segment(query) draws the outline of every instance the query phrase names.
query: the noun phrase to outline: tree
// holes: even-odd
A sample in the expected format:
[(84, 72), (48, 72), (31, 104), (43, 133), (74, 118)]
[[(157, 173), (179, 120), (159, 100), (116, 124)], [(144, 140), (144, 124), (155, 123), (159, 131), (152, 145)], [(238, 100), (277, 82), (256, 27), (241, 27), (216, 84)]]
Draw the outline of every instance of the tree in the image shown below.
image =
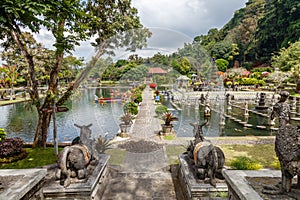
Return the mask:
[[(124, 46), (128, 46), (127, 50), (132, 51), (145, 45), (147, 37), (151, 37), (147, 29), (143, 29), (137, 16), (137, 10), (131, 7), (131, 0), (124, 1), (78, 0), (70, 0), (52, 1), (42, 0), (38, 1), (30, 0), (25, 1), (21, 0), (5, 0), (0, 2), (0, 10), (1, 14), (0, 21), (0, 39), (10, 43), (15, 43), (27, 62), (29, 74), (29, 93), (33, 103), (38, 111), (38, 123), (33, 144), (33, 147), (46, 147), (47, 134), (52, 113), (42, 111), (45, 109), (50, 109), (55, 102), (57, 106), (61, 106), (72, 94), (72, 93), (84, 79), (100, 57), (105, 53), (109, 54), (113, 54), (113, 49)], [(26, 41), (22, 35), (22, 29), (27, 29), (32, 33), (38, 34), (42, 26), (49, 30), (53, 36), (55, 41), (53, 43), (54, 49), (55, 63), (49, 69), (49, 75), (48, 88), (45, 99), (41, 99), (37, 88), (38, 82), (36, 71), (36, 63), (34, 59), (35, 55), (30, 52), (31, 47), (26, 46)], [(58, 78), (63, 66), (63, 59), (65, 54), (70, 54), (79, 43), (92, 37), (96, 35), (96, 40), (92, 45), (96, 48), (97, 52), (94, 58), (88, 63), (86, 67), (76, 79), (76, 80), (70, 83), (65, 93), (60, 96), (58, 92)]]
[(227, 60), (223, 59), (217, 59), (215, 62), (219, 71), (224, 72), (227, 70), (227, 67), (229, 63)]
[(272, 53), (277, 52), (283, 47), (288, 47), (290, 42), (296, 42), (300, 37), (300, 24), (299, 15), (300, 5), (298, 0), (269, 0), (265, 8), (267, 12), (263, 18), (259, 20), (258, 25), (257, 31), (255, 36), (257, 43), (256, 49), (260, 57), (267, 61), (271, 61)]
[(299, 91), (300, 89), (300, 59), (299, 61), (300, 55), (300, 40), (292, 44), (287, 48), (282, 48), (279, 53), (278, 55), (274, 55), (272, 58), (272, 66), (279, 69), (284, 72), (290, 72), (290, 76), (294, 82), (297, 86), (297, 91)]

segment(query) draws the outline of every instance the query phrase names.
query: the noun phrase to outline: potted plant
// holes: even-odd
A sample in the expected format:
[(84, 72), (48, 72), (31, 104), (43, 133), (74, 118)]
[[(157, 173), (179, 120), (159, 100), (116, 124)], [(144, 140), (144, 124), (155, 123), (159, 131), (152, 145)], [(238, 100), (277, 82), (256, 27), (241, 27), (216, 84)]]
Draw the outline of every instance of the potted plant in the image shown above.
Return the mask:
[(131, 126), (133, 118), (133, 115), (131, 113), (127, 112), (125, 114), (120, 117), (120, 119), (122, 122), (120, 125), (121, 133), (127, 133), (129, 130)]
[(172, 126), (171, 122), (173, 121), (177, 121), (179, 119), (171, 113), (169, 112), (165, 113), (163, 116), (164, 124), (162, 124), (162, 131), (164, 134), (168, 134), (172, 133), (173, 124)]

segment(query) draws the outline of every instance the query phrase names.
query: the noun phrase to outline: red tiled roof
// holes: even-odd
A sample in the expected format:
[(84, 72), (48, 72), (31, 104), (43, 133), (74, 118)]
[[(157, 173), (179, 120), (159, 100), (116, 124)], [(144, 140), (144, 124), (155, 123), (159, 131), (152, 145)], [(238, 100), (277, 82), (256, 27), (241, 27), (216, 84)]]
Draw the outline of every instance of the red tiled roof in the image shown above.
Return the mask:
[(166, 74), (167, 72), (167, 71), (161, 68), (157, 67), (155, 68), (149, 68), (149, 72), (147, 73), (152, 74)]

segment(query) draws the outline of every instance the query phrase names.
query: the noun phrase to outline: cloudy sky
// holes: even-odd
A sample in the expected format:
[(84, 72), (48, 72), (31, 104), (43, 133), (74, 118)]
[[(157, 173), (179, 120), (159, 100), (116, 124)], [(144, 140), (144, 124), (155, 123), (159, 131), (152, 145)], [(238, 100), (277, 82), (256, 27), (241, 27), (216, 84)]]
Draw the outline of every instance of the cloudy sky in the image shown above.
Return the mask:
[(180, 32), (189, 36), (193, 38), (198, 35), (206, 34), (210, 28), (217, 27), (215, 28), (220, 28), (228, 22), (232, 18), (235, 11), (245, 6), (246, 0), (132, 0), (133, 6), (137, 8), (139, 13), (140, 18), (143, 25), (147, 27), (155, 27), (164, 28)]
[[(141, 22), (145, 27), (149, 28), (152, 33), (152, 37), (148, 42), (148, 48), (138, 52), (140, 56), (147, 57), (152, 55), (157, 52), (166, 53), (174, 52), (179, 48), (183, 47), (185, 42), (192, 42), (194, 37), (203, 34), (207, 34), (208, 30), (212, 28), (222, 28), (233, 16), (235, 11), (245, 6), (246, 0), (132, 0), (133, 6), (137, 8)], [(128, 53), (121, 53), (116, 57), (126, 57)]]
[[(171, 53), (175, 51), (179, 48), (183, 47), (184, 43), (188, 43), (192, 42), (195, 36), (207, 33), (210, 28), (222, 28), (233, 16), (235, 11), (245, 6), (246, 0), (132, 0), (133, 6), (137, 8), (141, 22), (145, 27), (149, 28), (152, 33), (152, 38), (149, 39), (148, 43), (148, 47), (136, 53), (143, 57), (148, 57), (158, 52), (165, 54)], [(87, 62), (95, 53), (89, 41), (76, 48), (74, 55), (78, 57), (84, 57)], [(36, 37), (38, 41), (42, 43), (48, 48), (52, 48), (53, 37), (46, 30), (42, 30)], [(127, 58), (131, 53), (125, 52), (117, 52), (115, 59), (122, 58)]]

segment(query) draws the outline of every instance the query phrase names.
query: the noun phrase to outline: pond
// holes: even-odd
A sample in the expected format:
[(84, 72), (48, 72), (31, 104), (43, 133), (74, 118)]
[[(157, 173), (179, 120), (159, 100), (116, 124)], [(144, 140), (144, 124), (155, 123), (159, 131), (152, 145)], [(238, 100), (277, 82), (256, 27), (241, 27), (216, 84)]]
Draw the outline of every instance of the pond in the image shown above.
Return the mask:
[[(243, 112), (244, 111), (234, 106), (231, 111), (227, 112), (226, 109), (227, 107), (223, 105), (225, 107), (224, 111), (233, 117), (241, 120), (242, 121), (247, 121), (248, 124), (252, 124), (255, 126), (251, 127), (246, 127), (242, 124), (233, 120), (228, 117), (225, 120), (225, 126), (220, 125), (221, 116), (220, 112), (212, 110), (210, 118), (204, 119), (204, 106), (200, 105), (197, 109), (194, 105), (187, 106), (183, 105), (181, 110), (176, 109), (167, 101), (163, 104), (165, 104), (173, 114), (179, 118), (178, 122), (173, 122), (176, 133), (178, 137), (190, 137), (193, 135), (192, 131), (193, 129), (190, 123), (197, 123), (202, 124), (207, 120), (208, 122), (203, 128), (204, 135), (216, 137), (217, 136), (248, 136), (252, 135), (259, 136), (267, 136), (274, 135), (277, 131), (265, 129), (258, 129), (253, 127), (257, 126), (267, 126), (268, 122), (268, 118), (249, 112), (249, 116), (244, 116)], [(254, 110), (251, 104), (248, 108)], [(262, 112), (267, 112), (266, 110)]]
[[(114, 88), (101, 88), (81, 89), (71, 100), (67, 102), (65, 106), (69, 108), (68, 112), (57, 113), (57, 130), (59, 142), (70, 141), (79, 135), (79, 129), (74, 126), (74, 124), (83, 125), (94, 124), (91, 126), (93, 137), (106, 134), (108, 138), (113, 138), (117, 133), (119, 129), (120, 117), (123, 113), (123, 104), (120, 100), (113, 103), (98, 104), (94, 100), (96, 95), (99, 97), (111, 97), (113, 94), (116, 99), (130, 88), (128, 87), (116, 87)], [(249, 124), (253, 124), (253, 127), (247, 127), (227, 116), (225, 120), (225, 126), (219, 125), (221, 113), (215, 112), (221, 108), (216, 108), (212, 112), (207, 125), (203, 126), (203, 131), (206, 136), (244, 136), (248, 135), (267, 136), (276, 134), (277, 130), (262, 129), (254, 128), (258, 125), (263, 126), (267, 126), (269, 118), (250, 112), (248, 117), (245, 118), (242, 102), (240, 106), (236, 103), (234, 104), (238, 106), (233, 106), (232, 110), (228, 111), (226, 106), (222, 105), (225, 113), (238, 120), (245, 121)], [(26, 109), (26, 103), (19, 103), (0, 107), (0, 127), (4, 128), (9, 137), (19, 137), (28, 142), (32, 142), (34, 137), (37, 119), (37, 114), (34, 107), (30, 110)], [(204, 106), (195, 107), (195, 105), (183, 105), (182, 110), (178, 110), (168, 101), (164, 101), (169, 110), (179, 118), (179, 121), (173, 123), (178, 137), (189, 137), (193, 136), (192, 127), (189, 123), (204, 123)], [(53, 140), (53, 129), (52, 122), (49, 129), (48, 138), (49, 143)], [(249, 102), (249, 111), (255, 111), (254, 103)], [(268, 110), (258, 112), (268, 114)]]
[[(101, 88), (85, 89), (81, 90), (69, 101), (64, 105), (69, 108), (69, 112), (63, 112), (57, 113), (57, 126), (58, 140), (59, 142), (66, 141), (70, 141), (79, 135), (79, 129), (74, 126), (75, 123), (79, 125), (87, 125), (91, 123), (93, 124), (91, 128), (94, 138), (100, 135), (108, 134), (107, 137), (111, 138), (115, 136), (119, 129), (118, 125), (120, 122), (119, 118), (123, 113), (123, 104), (119, 101), (112, 103), (105, 103), (103, 104), (95, 103), (95, 93), (97, 96), (108, 97), (114, 90), (114, 94), (121, 94), (130, 88)], [(37, 113), (34, 107), (30, 109), (26, 108), (27, 103), (20, 103), (0, 107), (0, 111), (1, 115), (0, 120), (0, 127), (4, 128), (8, 135), (8, 137), (20, 137), (26, 142), (32, 142), (34, 137), (37, 123)], [(53, 140), (53, 124), (51, 123), (48, 134), (48, 140), (49, 142)]]

